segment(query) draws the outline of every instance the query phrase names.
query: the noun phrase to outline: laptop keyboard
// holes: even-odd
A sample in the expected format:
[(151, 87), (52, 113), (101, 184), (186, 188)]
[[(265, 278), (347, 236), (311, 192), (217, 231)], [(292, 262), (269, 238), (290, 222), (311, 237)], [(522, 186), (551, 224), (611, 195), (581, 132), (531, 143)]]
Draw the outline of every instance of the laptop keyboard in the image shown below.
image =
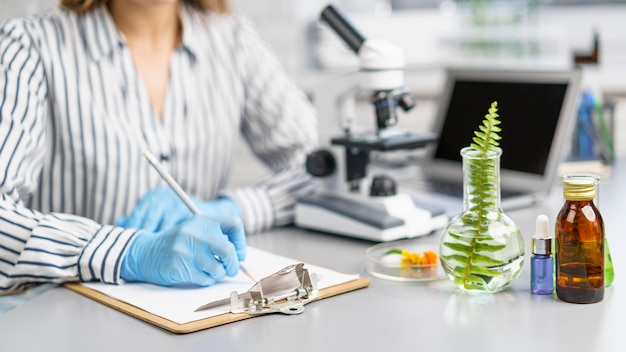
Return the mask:
[[(400, 181), (402, 186), (406, 186), (425, 191), (430, 191), (461, 198), (463, 197), (463, 187), (462, 183), (435, 179), (422, 179), (418, 177), (414, 177), (410, 178), (405, 178)], [(518, 196), (524, 194), (523, 192), (508, 190), (501, 190), (501, 198), (504, 198)]]
[(451, 182), (447, 182), (440, 180), (430, 180), (426, 182), (428, 190), (440, 193), (457, 197), (463, 197), (463, 186), (461, 183)]

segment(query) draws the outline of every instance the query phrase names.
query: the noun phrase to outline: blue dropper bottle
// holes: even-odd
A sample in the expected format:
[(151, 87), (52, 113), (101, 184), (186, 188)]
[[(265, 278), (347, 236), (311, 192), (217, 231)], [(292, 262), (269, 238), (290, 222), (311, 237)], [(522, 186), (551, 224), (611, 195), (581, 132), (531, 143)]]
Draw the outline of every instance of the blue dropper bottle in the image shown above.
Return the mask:
[(553, 238), (549, 234), (548, 225), (549, 221), (546, 215), (542, 214), (536, 217), (536, 228), (535, 233), (531, 239), (532, 254), (531, 257), (531, 293), (542, 295), (549, 295), (553, 293), (554, 286), (553, 271), (552, 242)]

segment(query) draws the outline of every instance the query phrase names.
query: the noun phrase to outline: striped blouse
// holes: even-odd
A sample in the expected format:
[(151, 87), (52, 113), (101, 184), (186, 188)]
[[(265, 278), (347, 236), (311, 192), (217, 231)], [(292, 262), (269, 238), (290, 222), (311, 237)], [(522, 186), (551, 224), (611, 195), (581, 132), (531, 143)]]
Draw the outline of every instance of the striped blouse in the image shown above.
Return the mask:
[[(92, 281), (118, 283), (122, 255), (136, 231), (112, 226), (119, 216), (130, 213), (139, 198), (151, 189), (165, 185), (159, 176), (143, 158), (142, 151), (147, 150), (160, 157), (165, 167), (188, 193), (204, 200), (223, 195), (231, 197), (240, 207), (247, 233), (253, 233), (292, 222), (295, 197), (311, 190), (313, 184), (302, 168), (305, 156), (317, 143), (317, 123), (314, 112), (306, 97), (287, 77), (280, 64), (248, 22), (235, 16), (205, 13), (182, 5), (180, 12), (183, 28), (182, 43), (172, 55), (170, 63), (170, 79), (161, 119), (156, 118), (123, 36), (104, 7), (82, 15), (57, 9), (45, 15), (8, 20), (0, 30), (0, 294), (18, 291), (39, 282)], [(225, 189), (239, 134), (243, 136), (256, 156), (276, 173), (251, 187)]]

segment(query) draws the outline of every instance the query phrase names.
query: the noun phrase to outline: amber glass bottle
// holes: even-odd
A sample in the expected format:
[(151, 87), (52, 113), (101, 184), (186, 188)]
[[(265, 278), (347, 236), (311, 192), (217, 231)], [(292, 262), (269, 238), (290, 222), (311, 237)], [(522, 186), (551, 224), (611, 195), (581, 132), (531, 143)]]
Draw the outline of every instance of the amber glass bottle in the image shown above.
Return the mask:
[(559, 299), (573, 303), (593, 303), (601, 301), (604, 296), (604, 224), (600, 213), (593, 202), (595, 195), (596, 177), (587, 175), (564, 175), (563, 180), (563, 194), (566, 201), (557, 216), (555, 229), (556, 245), (556, 292)]

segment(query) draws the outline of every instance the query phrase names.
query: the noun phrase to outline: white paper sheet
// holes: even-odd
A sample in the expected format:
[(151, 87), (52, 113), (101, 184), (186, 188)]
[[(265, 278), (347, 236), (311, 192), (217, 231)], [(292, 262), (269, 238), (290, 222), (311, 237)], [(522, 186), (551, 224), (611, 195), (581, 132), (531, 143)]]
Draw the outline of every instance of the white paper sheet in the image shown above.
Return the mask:
[[(137, 283), (127, 283), (120, 285), (114, 285), (99, 283), (82, 283), (87, 287), (179, 324), (182, 324), (201, 319), (226, 313), (230, 311), (228, 305), (197, 312), (193, 311), (202, 305), (213, 301), (230, 297), (230, 292), (235, 291), (242, 293), (247, 291), (255, 284), (246, 275), (240, 272), (238, 276), (232, 278), (228, 278), (213, 286), (204, 288), (191, 287), (187, 288), (173, 287), (163, 287), (149, 284)], [(259, 249), (248, 247), (248, 253), (246, 261), (247, 266), (257, 279), (268, 276), (289, 265), (301, 262), (294, 259), (270, 253)], [(305, 263), (310, 273), (316, 273), (318, 277), (318, 289), (323, 289), (357, 279), (359, 274), (349, 275)]]

